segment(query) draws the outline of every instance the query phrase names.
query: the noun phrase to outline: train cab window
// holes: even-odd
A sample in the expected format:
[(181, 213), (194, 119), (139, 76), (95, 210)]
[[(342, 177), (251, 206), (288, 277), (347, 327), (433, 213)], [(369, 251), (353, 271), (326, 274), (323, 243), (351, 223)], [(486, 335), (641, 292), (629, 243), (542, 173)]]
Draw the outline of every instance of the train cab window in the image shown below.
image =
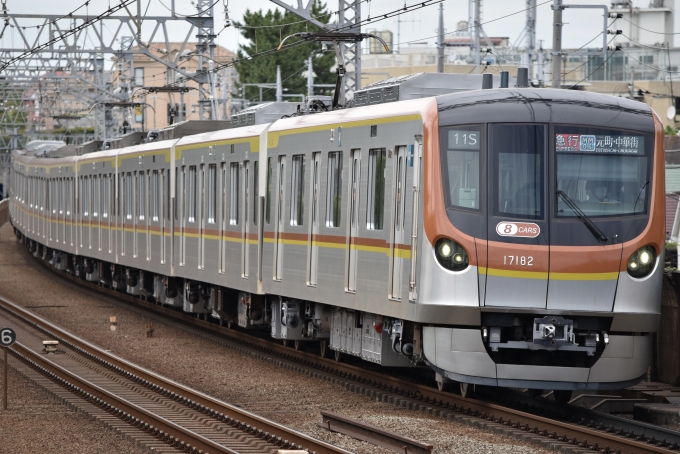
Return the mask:
[(271, 223), (271, 211), (272, 189), (273, 163), (273, 158), (269, 157), (267, 161), (266, 191), (266, 202), (265, 215), (266, 223), (269, 224)]
[(367, 212), (367, 228), (374, 230), (383, 230), (384, 208), (385, 185), (386, 151), (384, 147), (380, 149), (373, 149), (369, 150), (368, 177)]
[[(653, 139), (652, 135), (628, 131), (569, 126), (555, 126), (555, 138), (557, 191), (561, 191), (589, 217), (617, 216), (646, 214), (649, 183), (649, 161)], [(563, 196), (557, 197), (556, 217), (575, 218), (576, 214), (565, 201)]]
[(292, 160), (291, 197), (291, 215), (290, 224), (299, 226), (303, 225), (304, 207), (304, 155), (293, 155)]
[(337, 152), (330, 152), (328, 155), (328, 175), (327, 184), (326, 227), (339, 227), (341, 222), (342, 181), (342, 168), (343, 164), (341, 151)]
[(546, 129), (545, 125), (507, 125), (497, 124), (491, 126), (491, 137), (494, 180), (493, 187), (494, 213), (498, 216), (505, 216), (528, 219), (543, 219), (544, 170), (545, 145)]
[(216, 215), (217, 207), (216, 203), (217, 195), (216, 193), (217, 189), (216, 181), (217, 179), (217, 168), (216, 164), (210, 164), (208, 170), (208, 188), (207, 192), (208, 216), (207, 222), (212, 224), (216, 223), (217, 213)]
[(440, 140), (442, 153), (443, 179), (446, 189), (447, 206), (478, 211), (480, 207), (480, 155), (482, 148), (482, 130), (480, 126), (469, 126), (465, 125), (444, 129)]
[(239, 163), (231, 163), (230, 168), (230, 225), (238, 225), (239, 217)]
[(189, 166), (186, 184), (187, 210), (187, 218), (188, 222), (196, 222), (196, 207), (197, 185), (196, 178), (196, 166)]

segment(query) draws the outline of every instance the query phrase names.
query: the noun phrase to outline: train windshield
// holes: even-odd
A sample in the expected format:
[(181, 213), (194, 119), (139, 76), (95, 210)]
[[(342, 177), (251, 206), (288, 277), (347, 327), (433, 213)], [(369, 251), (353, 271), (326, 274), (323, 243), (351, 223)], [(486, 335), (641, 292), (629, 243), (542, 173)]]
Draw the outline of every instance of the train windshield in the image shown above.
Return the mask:
[[(556, 189), (563, 191), (588, 217), (602, 217), (646, 214), (650, 174), (648, 162), (653, 139), (650, 135), (624, 131), (565, 126), (555, 128), (554, 141), (556, 156)], [(556, 217), (574, 217), (578, 215), (566, 203), (563, 199), (555, 195), (557, 206)]]

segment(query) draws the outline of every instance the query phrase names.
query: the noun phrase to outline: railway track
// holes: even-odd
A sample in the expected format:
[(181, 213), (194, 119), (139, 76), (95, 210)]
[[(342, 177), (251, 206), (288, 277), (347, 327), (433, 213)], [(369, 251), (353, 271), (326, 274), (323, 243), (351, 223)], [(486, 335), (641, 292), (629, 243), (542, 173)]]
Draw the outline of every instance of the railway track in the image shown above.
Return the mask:
[(420, 409), (445, 418), (452, 419), (502, 434), (523, 432), (522, 438), (544, 446), (562, 449), (572, 448), (572, 452), (585, 451), (615, 453), (667, 453), (680, 451), (680, 432), (578, 408), (561, 407), (561, 412), (555, 409), (559, 407), (518, 400), (510, 402), (508, 406), (486, 401), (466, 398), (419, 383), (321, 357), (315, 354), (277, 344), (269, 340), (217, 325), (124, 293), (105, 288), (59, 271), (38, 259), (45, 269), (81, 289), (87, 289), (98, 297), (105, 295), (130, 304), (133, 310), (142, 311), (148, 316), (148, 310), (163, 318), (178, 323), (180, 328), (202, 337), (211, 338), (225, 346), (238, 349), (266, 360), (279, 362), (283, 366), (328, 380), (333, 380), (345, 386), (348, 390), (367, 395), (398, 406)]
[[(14, 319), (19, 319), (22, 326), (17, 326), (18, 337), (26, 340), (11, 347), (10, 354), (62, 387), (102, 410), (181, 452), (196, 453), (276, 453), (279, 449), (306, 450), (320, 454), (349, 454), (347, 451), (308, 436), (196, 391), (135, 365), (81, 339), (40, 317), (1, 297), (0, 308)], [(64, 355), (47, 355), (42, 350), (44, 337), (58, 341)]]

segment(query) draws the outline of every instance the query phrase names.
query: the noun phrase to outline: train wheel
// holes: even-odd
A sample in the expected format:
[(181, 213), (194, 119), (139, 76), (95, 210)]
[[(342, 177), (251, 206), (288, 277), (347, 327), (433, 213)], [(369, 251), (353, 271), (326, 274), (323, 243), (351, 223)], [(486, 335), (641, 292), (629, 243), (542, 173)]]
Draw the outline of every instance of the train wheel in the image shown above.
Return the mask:
[(543, 394), (544, 390), (538, 389), (528, 389), (527, 392), (530, 397), (535, 398), (539, 397)]
[(327, 357), (328, 349), (328, 344), (326, 340), (323, 340), (319, 341), (320, 352), (320, 356), (323, 358), (325, 358)]
[(299, 340), (295, 340), (294, 343), (294, 349), (300, 351), (302, 347), (302, 342), (304, 341)]
[(449, 391), (451, 390), (451, 386), (450, 382), (437, 381), (437, 387), (439, 391)]
[(335, 350), (334, 353), (334, 358), (336, 362), (341, 362), (343, 357), (342, 352)]
[(568, 390), (555, 390), (554, 389), (553, 394), (554, 399), (557, 403), (564, 404), (568, 403), (571, 399), (572, 393), (572, 391)]
[(462, 397), (467, 398), (472, 398), (474, 395), (474, 385), (466, 383), (460, 383), (460, 392)]

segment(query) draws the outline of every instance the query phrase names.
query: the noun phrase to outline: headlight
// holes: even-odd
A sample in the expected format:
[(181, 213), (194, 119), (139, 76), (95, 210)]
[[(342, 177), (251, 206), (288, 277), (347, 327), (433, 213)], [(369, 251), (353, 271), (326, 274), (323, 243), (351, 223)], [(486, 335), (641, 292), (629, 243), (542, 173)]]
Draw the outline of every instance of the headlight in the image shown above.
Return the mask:
[(654, 248), (650, 246), (645, 246), (633, 253), (629, 259), (627, 269), (630, 276), (637, 278), (642, 278), (650, 274), (654, 267), (654, 263), (656, 258), (656, 254)]
[(435, 254), (439, 262), (443, 267), (452, 271), (460, 271), (468, 267), (468, 256), (464, 248), (453, 240), (446, 238), (440, 238), (435, 245)]

